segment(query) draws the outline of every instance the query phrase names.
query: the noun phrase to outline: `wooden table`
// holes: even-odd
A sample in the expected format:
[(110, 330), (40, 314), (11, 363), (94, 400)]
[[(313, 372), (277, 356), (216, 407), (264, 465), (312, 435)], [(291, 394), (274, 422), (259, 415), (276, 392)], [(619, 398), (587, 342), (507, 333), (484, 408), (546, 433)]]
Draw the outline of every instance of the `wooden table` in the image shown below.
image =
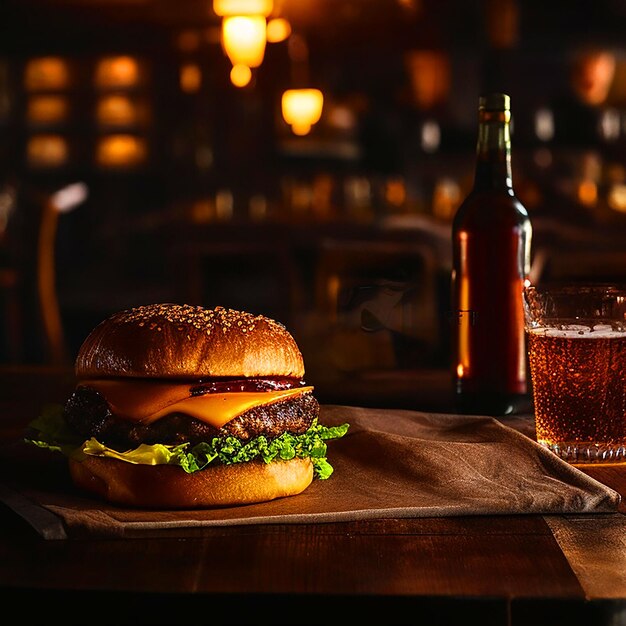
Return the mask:
[[(322, 524), (235, 526), (203, 529), (196, 536), (141, 539), (93, 539), (45, 541), (8, 507), (0, 505), (0, 585), (4, 615), (19, 615), (19, 623), (40, 623), (55, 618), (64, 623), (230, 623), (382, 623), (511, 625), (626, 624), (626, 515), (562, 516), (514, 516), (417, 519), (394, 519)], [(22, 428), (46, 402), (63, 401), (74, 385), (71, 371), (16, 368), (0, 370), (0, 442), (20, 436)], [(366, 402), (375, 405), (378, 390), (381, 404), (404, 404), (407, 408), (432, 410), (449, 406), (445, 373), (398, 374), (393, 392), (384, 376), (367, 380)], [(590, 474), (626, 496), (626, 466), (587, 469)], [(340, 400), (337, 388), (319, 388), (321, 400)], [(359, 390), (357, 383), (346, 389), (345, 402), (353, 402)]]

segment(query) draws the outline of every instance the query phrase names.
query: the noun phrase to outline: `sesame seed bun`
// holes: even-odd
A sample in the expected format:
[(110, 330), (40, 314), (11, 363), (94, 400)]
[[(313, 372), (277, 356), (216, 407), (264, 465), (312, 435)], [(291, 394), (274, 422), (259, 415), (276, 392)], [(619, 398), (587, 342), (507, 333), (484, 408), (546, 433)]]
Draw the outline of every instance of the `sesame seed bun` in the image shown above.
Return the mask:
[(211, 310), (195, 306), (166, 303), (143, 306), (117, 313), (100, 323), (83, 342), (76, 359), (75, 369), (78, 379), (111, 377), (164, 378), (193, 379), (215, 377), (289, 377), (302, 378), (304, 374), (303, 358), (293, 337), (281, 324), (266, 317), (219, 307)]
[[(117, 450), (106, 438), (108, 432), (138, 434), (140, 423), (149, 442), (160, 424), (159, 440), (187, 441), (190, 434), (214, 437), (254, 435), (256, 431), (280, 436), (284, 432), (303, 433), (317, 416), (318, 401), (304, 401), (311, 388), (300, 386), (304, 373), (303, 358), (292, 335), (280, 324), (266, 317), (219, 307), (211, 310), (193, 306), (167, 303), (148, 305), (120, 312), (103, 321), (87, 337), (77, 355), (75, 370), (82, 393), (80, 399), (66, 404), (66, 418), (86, 439), (93, 437)], [(231, 463), (213, 462), (203, 469), (188, 474), (181, 466), (162, 464), (139, 464), (125, 460), (88, 454), (81, 460), (69, 459), (71, 479), (79, 489), (117, 505), (147, 508), (184, 509), (239, 505), (266, 501), (302, 493), (313, 481), (313, 464), (310, 458), (272, 461), (268, 463), (258, 460)], [(224, 378), (298, 378), (295, 387), (279, 391), (256, 390), (241, 394), (237, 392), (191, 394), (192, 382)], [(118, 445), (120, 452), (137, 443), (133, 439)], [(240, 430), (231, 432), (226, 428), (235, 418)], [(153, 423), (148, 419), (162, 410)], [(273, 399), (277, 393), (292, 394)], [(213, 381), (217, 386), (225, 381)]]

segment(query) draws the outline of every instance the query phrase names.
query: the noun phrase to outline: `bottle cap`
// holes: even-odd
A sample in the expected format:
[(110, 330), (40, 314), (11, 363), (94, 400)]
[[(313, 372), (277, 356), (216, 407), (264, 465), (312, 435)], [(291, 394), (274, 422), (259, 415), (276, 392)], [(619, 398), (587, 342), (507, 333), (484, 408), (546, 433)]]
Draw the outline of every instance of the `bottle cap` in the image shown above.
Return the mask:
[(510, 98), (507, 94), (499, 93), (493, 93), (479, 97), (479, 110), (494, 111), (510, 111)]

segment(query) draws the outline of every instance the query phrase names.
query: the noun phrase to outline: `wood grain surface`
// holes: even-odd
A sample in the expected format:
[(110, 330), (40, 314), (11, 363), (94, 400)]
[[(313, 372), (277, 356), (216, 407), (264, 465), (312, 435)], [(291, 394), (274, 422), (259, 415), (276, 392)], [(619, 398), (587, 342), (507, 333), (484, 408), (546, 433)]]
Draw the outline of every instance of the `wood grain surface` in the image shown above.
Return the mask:
[[(361, 623), (472, 624), (508, 626), (577, 624), (617, 626), (626, 623), (626, 519), (622, 513), (546, 517), (535, 515), (370, 520), (322, 524), (241, 526), (198, 529), (181, 538), (164, 532), (148, 539), (93, 539), (46, 541), (40, 537), (8, 507), (0, 505), (0, 593), (4, 608), (22, 611), (22, 623), (40, 623), (55, 613), (69, 616), (65, 623), (178, 623), (184, 606), (184, 617), (222, 623), (339, 623), (342, 610)], [(3, 371), (0, 392), (0, 442), (14, 437), (43, 401), (58, 401), (73, 387), (71, 372), (28, 369)], [(626, 496), (626, 466), (594, 467), (582, 470)], [(431, 372), (426, 408), (433, 411), (436, 395)], [(412, 386), (410, 408), (419, 408), (419, 395)], [(440, 390), (445, 389), (446, 375), (441, 373)], [(442, 410), (449, 400), (442, 390)], [(3, 472), (20, 470), (3, 466)]]

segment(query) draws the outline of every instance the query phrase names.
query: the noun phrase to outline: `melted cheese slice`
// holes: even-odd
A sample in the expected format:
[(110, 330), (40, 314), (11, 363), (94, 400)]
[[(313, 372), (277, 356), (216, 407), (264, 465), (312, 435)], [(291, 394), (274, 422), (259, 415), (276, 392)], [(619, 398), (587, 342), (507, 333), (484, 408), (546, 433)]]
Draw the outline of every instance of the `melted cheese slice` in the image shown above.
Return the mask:
[(245, 392), (213, 393), (190, 397), (190, 383), (163, 383), (151, 381), (129, 380), (91, 380), (80, 382), (79, 385), (91, 387), (100, 393), (107, 401), (113, 413), (122, 417), (148, 424), (157, 420), (165, 415), (176, 412), (184, 413), (215, 427), (219, 428), (239, 415), (252, 408), (269, 404), (312, 391), (313, 387), (309, 386), (286, 390), (265, 392)]

